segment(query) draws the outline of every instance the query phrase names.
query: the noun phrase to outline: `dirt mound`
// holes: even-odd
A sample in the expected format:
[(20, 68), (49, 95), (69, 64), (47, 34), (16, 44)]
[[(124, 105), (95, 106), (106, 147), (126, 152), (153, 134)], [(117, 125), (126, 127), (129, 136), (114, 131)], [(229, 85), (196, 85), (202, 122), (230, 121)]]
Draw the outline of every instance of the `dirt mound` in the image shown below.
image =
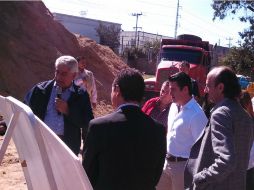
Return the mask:
[[(68, 31), (59, 23), (54, 20), (52, 15), (42, 2), (20, 1), (0, 1), (0, 62), (1, 66), (0, 71), (0, 95), (9, 95), (22, 100), (26, 92), (36, 83), (41, 81), (50, 79), (54, 77), (54, 63), (57, 57), (61, 55), (71, 55), (75, 57), (83, 54), (88, 60), (88, 69), (93, 71), (96, 80), (98, 91), (98, 99), (100, 103), (95, 111), (95, 116), (101, 116), (112, 111), (112, 107), (108, 105), (110, 98), (111, 83), (114, 77), (119, 70), (126, 67), (125, 63), (107, 47), (102, 46), (87, 38), (78, 35), (74, 35)], [(0, 170), (0, 189), (27, 189), (27, 187), (14, 144), (12, 142), (9, 146)], [(0, 136), (0, 146), (3, 139)]]
[(0, 95), (10, 95), (22, 100), (26, 92), (36, 83), (41, 81), (50, 79), (54, 77), (54, 63), (57, 57), (61, 55), (71, 55), (75, 57), (83, 54), (88, 60), (88, 69), (94, 72), (98, 89), (98, 99), (108, 102), (110, 98), (109, 92), (111, 87), (112, 80), (117, 72), (127, 65), (107, 47), (102, 46), (87, 38), (72, 34), (64, 28), (64, 26), (54, 20), (52, 15), (42, 2), (27, 2), (23, 1), (15, 2), (1, 1), (0, 4), (0, 61), (1, 65), (0, 74)]

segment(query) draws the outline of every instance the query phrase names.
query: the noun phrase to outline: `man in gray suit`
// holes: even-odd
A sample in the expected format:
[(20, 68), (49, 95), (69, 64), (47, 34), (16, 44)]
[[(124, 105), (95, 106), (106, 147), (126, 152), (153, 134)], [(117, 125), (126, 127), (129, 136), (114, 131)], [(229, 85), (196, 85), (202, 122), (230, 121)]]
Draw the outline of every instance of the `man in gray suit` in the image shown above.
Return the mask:
[(253, 123), (250, 117), (243, 109), (237, 100), (241, 92), (241, 89), (235, 74), (230, 68), (222, 66), (224, 67), (217, 67), (210, 71), (207, 77), (205, 91), (208, 95), (209, 98), (215, 105), (211, 112), (211, 117), (203, 135), (192, 147), (189, 159), (187, 162), (185, 170), (185, 189), (192, 190), (203, 190), (245, 190), (246, 175), (246, 171), (248, 164), (250, 150), (253, 139)]

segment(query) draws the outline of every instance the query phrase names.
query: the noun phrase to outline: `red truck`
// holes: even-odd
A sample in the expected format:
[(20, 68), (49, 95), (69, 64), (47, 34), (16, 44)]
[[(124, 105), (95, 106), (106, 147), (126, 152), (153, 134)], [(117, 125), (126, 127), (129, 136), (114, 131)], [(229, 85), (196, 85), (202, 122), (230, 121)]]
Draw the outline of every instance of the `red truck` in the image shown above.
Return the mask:
[(198, 84), (201, 96), (205, 95), (204, 94), (204, 90), (206, 78), (208, 72), (211, 64), (211, 55), (210, 48), (211, 46), (208, 41), (203, 41), (200, 37), (188, 34), (179, 35), (176, 39), (162, 39), (160, 48), (159, 57), (159, 62), (157, 66), (156, 73), (155, 77), (146, 79), (145, 82), (146, 87), (145, 90), (145, 98), (148, 99), (159, 95), (160, 89), (163, 82), (171, 75), (179, 71), (179, 64), (183, 61), (187, 61), (190, 65), (190, 71), (189, 73), (190, 77), (196, 80)]

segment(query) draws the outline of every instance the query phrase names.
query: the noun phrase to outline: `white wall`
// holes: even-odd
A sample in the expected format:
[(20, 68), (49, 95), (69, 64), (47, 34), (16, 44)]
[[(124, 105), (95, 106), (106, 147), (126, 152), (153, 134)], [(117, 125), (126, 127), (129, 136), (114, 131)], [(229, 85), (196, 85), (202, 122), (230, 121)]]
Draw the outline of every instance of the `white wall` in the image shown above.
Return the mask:
[(99, 38), (97, 35), (96, 29), (99, 25), (100, 22), (105, 25), (116, 25), (116, 26), (121, 28), (121, 25), (122, 24), (103, 21), (92, 19), (81, 17), (74, 16), (57, 13), (53, 13), (55, 20), (59, 21), (60, 23), (64, 25), (66, 29), (73, 33), (75, 33), (83, 35), (99, 43)]

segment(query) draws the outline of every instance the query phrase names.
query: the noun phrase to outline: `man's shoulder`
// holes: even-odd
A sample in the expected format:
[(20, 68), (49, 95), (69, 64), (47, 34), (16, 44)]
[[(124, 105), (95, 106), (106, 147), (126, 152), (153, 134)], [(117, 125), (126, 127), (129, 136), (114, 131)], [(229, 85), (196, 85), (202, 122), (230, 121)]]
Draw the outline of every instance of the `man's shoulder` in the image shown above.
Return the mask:
[(202, 108), (201, 107), (197, 101), (196, 102), (195, 98), (192, 97), (191, 99), (186, 105), (191, 111), (198, 112), (203, 112)]
[(53, 86), (54, 82), (54, 80), (49, 80), (47, 81), (43, 81), (36, 84), (35, 84), (31, 90), (33, 91), (37, 90), (35, 91), (40, 91), (45, 90), (50, 87)]
[(93, 72), (89, 70), (85, 69), (84, 70), (85, 74), (91, 76), (93, 75)]
[(156, 97), (149, 99), (143, 104), (146, 105), (157, 102), (158, 101), (160, 97)]
[(112, 112), (112, 113), (107, 114), (103, 116), (98, 117), (90, 121), (90, 125), (102, 125), (109, 124), (115, 122), (116, 122), (119, 120), (116, 118), (120, 117), (117, 115), (120, 115), (116, 112)]
[(72, 87), (73, 85), (74, 93), (76, 93), (77, 95), (81, 95), (84, 96), (82, 95), (88, 96), (89, 96), (89, 95), (86, 89), (82, 88), (83, 87), (74, 83), (76, 82), (73, 82)]
[(219, 112), (223, 110), (228, 112), (232, 112), (230, 111), (234, 112), (236, 110), (243, 110), (242, 106), (235, 100), (230, 100), (232, 99), (225, 98), (225, 99), (221, 101), (221, 102), (214, 106), (215, 108), (214, 112), (217, 113), (215, 112)]
[(133, 110), (133, 112), (127, 111), (131, 114), (126, 113), (126, 111), (118, 110), (104, 116), (99, 117), (92, 120), (91, 119), (90, 125), (110, 125), (108, 126), (114, 125), (118, 123), (123, 123), (132, 121), (135, 123), (142, 121), (141, 123), (146, 123), (147, 125), (147, 127), (160, 127), (164, 128), (164, 126), (160, 124), (160, 123), (143, 113), (141, 110), (137, 112), (138, 111)]
[(48, 81), (43, 81), (36, 84), (35, 87), (36, 87), (40, 89), (44, 89), (48, 87), (49, 85), (53, 85), (54, 84), (54, 80), (46, 80)]
[[(227, 100), (223, 102), (213, 110), (211, 116), (210, 121), (215, 124), (218, 123), (222, 122), (225, 124), (222, 126), (226, 126), (225, 123), (229, 124), (227, 125), (230, 126), (235, 126), (239, 129), (241, 129), (246, 132), (249, 133), (253, 133), (249, 131), (251, 131), (253, 127), (253, 120), (250, 116), (242, 107), (236, 100)], [(247, 135), (246, 137), (249, 135), (245, 134)]]
[(240, 120), (244, 122), (244, 121), (248, 120), (247, 121), (251, 119), (249, 115), (248, 114), (236, 100), (226, 99), (225, 99), (217, 105), (215, 105), (215, 107), (211, 115), (211, 120), (213, 120), (215, 118), (219, 118), (227, 120), (240, 121)]
[(191, 118), (195, 120), (198, 119), (199, 121), (203, 121), (205, 122), (207, 121), (207, 117), (206, 117), (205, 113), (201, 107), (193, 97), (192, 99), (189, 103), (188, 105), (188, 109), (186, 109), (185, 114), (186, 117)]
[(134, 122), (134, 123), (144, 127), (145, 129), (154, 131), (159, 130), (163, 130), (165, 127), (157, 121), (149, 116), (143, 112), (138, 108), (133, 108), (135, 109), (130, 109), (126, 112), (125, 110), (125, 112), (127, 116), (129, 121)]

